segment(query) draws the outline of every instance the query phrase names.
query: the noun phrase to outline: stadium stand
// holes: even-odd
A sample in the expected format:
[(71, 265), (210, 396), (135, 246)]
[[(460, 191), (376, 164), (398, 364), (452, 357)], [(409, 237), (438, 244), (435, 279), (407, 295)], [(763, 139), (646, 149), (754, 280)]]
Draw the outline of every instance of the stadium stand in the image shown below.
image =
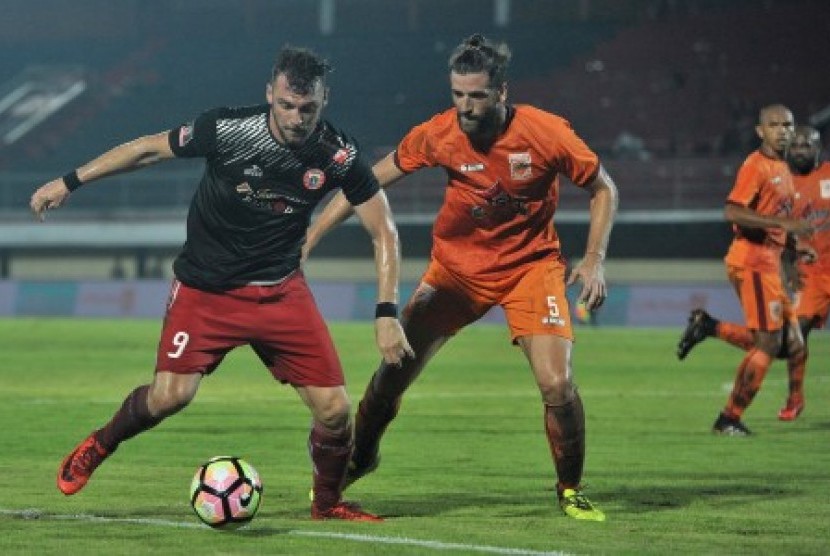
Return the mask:
[(676, 157), (741, 156), (756, 146), (754, 127), (758, 107), (773, 102), (783, 102), (793, 109), (798, 120), (806, 121), (808, 116), (826, 106), (830, 95), (830, 78), (815, 65), (826, 53), (829, 28), (825, 2), (808, 1), (804, 2), (724, 3), (720, 8), (667, 15), (619, 30), (614, 38), (599, 44), (593, 51), (576, 56), (566, 70), (523, 81), (518, 85), (531, 100), (568, 116), (599, 150), (613, 155), (623, 132), (642, 140), (643, 156)]
[[(719, 213), (738, 164), (755, 143), (753, 126), (758, 106), (780, 100), (792, 106), (799, 121), (828, 105), (830, 77), (820, 69), (830, 32), (822, 0), (631, 0), (575, 0), (553, 3), (543, 0), (513, 1), (510, 21), (498, 26), (493, 21), (492, 3), (475, 0), (336, 0), (337, 18), (330, 34), (320, 33), (317, 3), (300, 0), (176, 0), (145, 10), (140, 0), (85, 0), (69, 12), (59, 0), (8, 0), (0, 27), (0, 46), (14, 55), (0, 57), (0, 87), (33, 65), (82, 65), (90, 85), (84, 95), (13, 148), (0, 149), (0, 217), (9, 224), (29, 220), (25, 208), (33, 187), (117, 143), (178, 124), (210, 106), (261, 102), (272, 57), (283, 43), (308, 45), (326, 55), (335, 65), (328, 117), (355, 135), (371, 154), (382, 156), (411, 125), (450, 105), (444, 68), (449, 51), (462, 37), (476, 31), (510, 42), (515, 54), (509, 91), (513, 102), (528, 102), (564, 115), (600, 154), (621, 188), (623, 216), (639, 213), (636, 234), (615, 234), (616, 254), (669, 252), (664, 239), (687, 231), (655, 232), (653, 240), (642, 239), (642, 228), (683, 214), (691, 230), (697, 217), (708, 223), (711, 242), (689, 257), (712, 256), (727, 235)], [(200, 172), (199, 161), (181, 161), (163, 168), (114, 178), (106, 185), (74, 196), (67, 207), (50, 218), (57, 222), (181, 219)], [(402, 225), (427, 227), (444, 194), (440, 170), (411, 177), (389, 195)], [(560, 222), (574, 222), (577, 245), (584, 220), (564, 212), (585, 210), (585, 194), (571, 187), (562, 187)]]

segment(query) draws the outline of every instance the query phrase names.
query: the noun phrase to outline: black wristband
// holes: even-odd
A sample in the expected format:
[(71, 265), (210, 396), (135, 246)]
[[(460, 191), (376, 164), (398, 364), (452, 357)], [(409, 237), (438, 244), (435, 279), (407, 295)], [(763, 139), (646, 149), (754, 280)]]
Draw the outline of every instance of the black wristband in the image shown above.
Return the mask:
[(83, 185), (78, 176), (76, 170), (73, 171), (63, 176), (62, 178), (68, 190), (72, 192), (79, 188)]
[(388, 317), (397, 318), (398, 311), (398, 307), (396, 303), (390, 302), (379, 302), (376, 306), (375, 314), (375, 318)]

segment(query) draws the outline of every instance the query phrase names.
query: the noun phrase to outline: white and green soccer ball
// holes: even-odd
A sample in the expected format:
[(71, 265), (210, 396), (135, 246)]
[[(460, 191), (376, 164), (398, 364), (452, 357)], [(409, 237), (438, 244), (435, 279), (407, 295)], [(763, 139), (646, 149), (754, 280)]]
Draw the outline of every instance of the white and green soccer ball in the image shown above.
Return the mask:
[(191, 506), (200, 520), (211, 527), (224, 530), (234, 530), (248, 524), (255, 516), (260, 506), (263, 488), (259, 474), (250, 464), (241, 458), (229, 456), (218, 456), (212, 458), (198, 468), (191, 482), (190, 491)]

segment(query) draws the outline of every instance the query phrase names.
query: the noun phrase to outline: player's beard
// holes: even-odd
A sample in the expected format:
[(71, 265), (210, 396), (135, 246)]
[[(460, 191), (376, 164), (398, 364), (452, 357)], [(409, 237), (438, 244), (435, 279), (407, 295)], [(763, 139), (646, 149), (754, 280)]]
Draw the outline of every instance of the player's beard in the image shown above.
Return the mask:
[(478, 117), (472, 118), (466, 118), (459, 112), (457, 117), (459, 125), (462, 131), (474, 140), (480, 140), (494, 138), (500, 131), (502, 124), (501, 110), (499, 106), (494, 106)]
[(273, 125), (283, 144), (291, 148), (297, 148), (303, 146), (313, 132), (316, 127), (316, 121), (314, 126), (307, 127), (300, 126), (292, 127), (288, 127), (281, 125), (277, 117), (272, 108), (270, 112)]
[(299, 128), (288, 128), (278, 127), (278, 129), (285, 145), (294, 148), (300, 147), (305, 144), (305, 143), (310, 136), (312, 131), (311, 129)]
[(806, 175), (815, 169), (815, 159), (810, 157), (803, 156), (797, 155), (799, 156), (790, 155), (789, 159), (789, 163), (791, 167), (797, 174)]

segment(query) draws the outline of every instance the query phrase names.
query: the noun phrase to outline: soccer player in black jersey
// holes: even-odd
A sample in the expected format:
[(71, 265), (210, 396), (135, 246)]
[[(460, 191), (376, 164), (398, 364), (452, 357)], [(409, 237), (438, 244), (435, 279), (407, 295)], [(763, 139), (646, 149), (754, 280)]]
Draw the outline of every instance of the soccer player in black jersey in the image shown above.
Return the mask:
[(342, 500), (342, 485), (352, 450), (352, 425), (342, 369), (328, 331), (300, 269), (301, 249), (314, 206), (331, 190), (339, 187), (351, 202), (374, 242), (378, 281), (376, 340), (385, 362), (396, 364), (413, 353), (397, 318), (398, 285), (400, 254), (396, 228), (385, 196), (354, 141), (335, 129), (320, 116), (329, 96), (324, 77), (330, 66), (310, 50), (285, 46), (279, 54), (266, 90), (267, 104), (241, 108), (216, 108), (172, 130), (140, 138), (116, 147), (70, 173), (41, 186), (31, 197), (30, 208), (41, 220), (46, 210), (57, 208), (81, 185), (118, 173), (135, 170), (176, 157), (204, 157), (206, 168), (188, 212), (186, 241), (173, 266), (175, 274), (162, 331), (153, 381), (132, 391), (110, 421), (79, 444), (60, 465), (57, 486), (67, 496), (82, 490), (95, 468), (122, 443), (189, 405), (204, 375), (210, 374), (230, 350), (245, 343), (251, 346), (275, 378), (294, 387), (314, 416), (308, 443), (313, 466), (314, 500), (311, 511), (312, 518), (378, 522), (382, 519)]

